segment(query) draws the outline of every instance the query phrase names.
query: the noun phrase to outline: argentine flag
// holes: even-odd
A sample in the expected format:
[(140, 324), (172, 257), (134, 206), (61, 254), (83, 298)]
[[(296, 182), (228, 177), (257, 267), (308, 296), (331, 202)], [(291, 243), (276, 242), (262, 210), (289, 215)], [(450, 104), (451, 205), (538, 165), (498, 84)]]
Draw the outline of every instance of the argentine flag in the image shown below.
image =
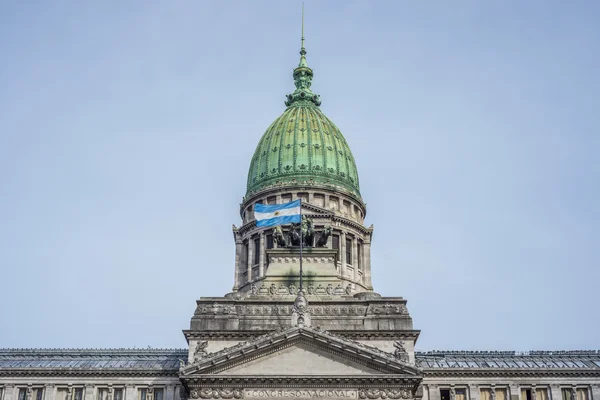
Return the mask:
[(267, 227), (293, 223), (301, 223), (300, 199), (289, 203), (273, 205), (256, 204), (254, 213), (257, 227)]

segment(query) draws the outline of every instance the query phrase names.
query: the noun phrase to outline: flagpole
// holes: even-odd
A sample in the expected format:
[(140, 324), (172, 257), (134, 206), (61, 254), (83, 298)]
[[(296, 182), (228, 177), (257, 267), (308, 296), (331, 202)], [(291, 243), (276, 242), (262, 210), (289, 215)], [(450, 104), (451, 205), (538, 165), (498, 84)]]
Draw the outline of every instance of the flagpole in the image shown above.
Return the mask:
[(300, 293), (303, 289), (303, 274), (302, 261), (303, 255), (302, 257), (303, 251), (303, 242), (302, 221), (302, 199), (300, 196), (300, 250), (300, 274), (299, 289)]

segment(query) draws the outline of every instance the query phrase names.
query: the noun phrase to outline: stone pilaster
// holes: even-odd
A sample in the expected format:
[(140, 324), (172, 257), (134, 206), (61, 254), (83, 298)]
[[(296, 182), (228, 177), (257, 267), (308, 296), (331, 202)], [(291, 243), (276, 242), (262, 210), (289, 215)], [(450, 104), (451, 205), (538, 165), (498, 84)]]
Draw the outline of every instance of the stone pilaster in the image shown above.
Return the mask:
[(591, 399), (594, 400), (600, 400), (600, 384), (595, 385), (591, 386)]
[(352, 239), (352, 261), (354, 277), (353, 276), (354, 281), (359, 282), (360, 280), (358, 268), (359, 263), (358, 262), (358, 241), (356, 236), (355, 235)]
[(480, 399), (480, 395), (479, 388), (477, 385), (469, 384), (467, 388), (467, 395), (469, 400), (478, 400)]
[(248, 241), (247, 270), (247, 280), (249, 283), (252, 279), (252, 269), (254, 258), (254, 242), (252, 236), (248, 237)]
[(242, 284), (241, 280), (242, 272), (242, 265), (241, 265), (243, 258), (243, 242), (240, 236), (237, 231), (234, 231), (234, 235), (236, 248), (235, 259), (235, 264), (234, 285), (233, 290), (235, 293)]
[(91, 384), (86, 384), (84, 388), (84, 392), (83, 396), (84, 400), (94, 400), (95, 390), (95, 386)]
[(125, 400), (136, 400), (138, 399), (138, 395), (136, 389), (134, 385), (127, 385), (125, 389)]
[(265, 236), (264, 231), (261, 231), (259, 235), (260, 240), (259, 245), (260, 249), (259, 260), (259, 277), (264, 277), (265, 255), (266, 254), (265, 247)]
[(436, 385), (430, 385), (428, 386), (429, 390), (429, 399), (432, 400), (441, 400), (441, 398), (438, 386)]
[(44, 387), (44, 400), (55, 400), (56, 394), (55, 385), (53, 384), (46, 384)]
[(17, 400), (18, 393), (14, 385), (6, 385), (4, 386), (3, 395), (3, 400)]
[(551, 400), (562, 400), (562, 395), (560, 386), (556, 385), (551, 385), (549, 389), (550, 389), (549, 394)]
[(363, 242), (363, 249), (362, 253), (363, 261), (362, 265), (363, 277), (363, 283), (367, 288), (372, 289), (371, 266), (371, 238), (369, 234)]
[[(508, 389), (507, 398), (511, 400), (520, 400), (521, 394), (521, 390), (520, 386), (516, 385), (510, 385)], [(535, 398), (531, 399), (535, 400)]]
[(346, 276), (346, 233), (342, 230), (340, 237), (340, 243), (339, 247), (340, 247), (341, 268), (340, 275), (342, 276)]
[(176, 400), (174, 399), (175, 395), (175, 386), (173, 385), (167, 385), (165, 389), (165, 393), (164, 396), (165, 396), (164, 400)]

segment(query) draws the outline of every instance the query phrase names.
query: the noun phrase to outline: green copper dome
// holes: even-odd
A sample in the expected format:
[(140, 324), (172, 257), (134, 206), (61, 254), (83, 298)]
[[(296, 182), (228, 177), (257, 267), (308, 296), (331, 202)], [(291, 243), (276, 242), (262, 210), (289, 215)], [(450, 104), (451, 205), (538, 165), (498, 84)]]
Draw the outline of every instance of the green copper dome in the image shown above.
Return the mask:
[(293, 75), (296, 89), (292, 94), (288, 95), (285, 103), (288, 108), (271, 125), (260, 140), (251, 161), (248, 177), (246, 196), (268, 187), (284, 184), (313, 185), (335, 186), (344, 188), (360, 198), (358, 174), (354, 158), (346, 141), (340, 131), (324, 114), (319, 107), (321, 103), (319, 96), (313, 93), (310, 88), (312, 82), (313, 72), (306, 63), (304, 44), (302, 37), (301, 60)]

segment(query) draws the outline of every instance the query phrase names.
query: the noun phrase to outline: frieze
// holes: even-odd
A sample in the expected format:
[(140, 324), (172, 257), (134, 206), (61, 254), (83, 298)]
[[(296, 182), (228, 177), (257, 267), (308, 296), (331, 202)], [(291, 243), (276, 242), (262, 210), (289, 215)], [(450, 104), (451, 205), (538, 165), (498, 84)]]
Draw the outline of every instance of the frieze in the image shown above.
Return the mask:
[(269, 399), (273, 398), (278, 399), (287, 398), (294, 399), (358, 399), (358, 390), (336, 389), (276, 389), (244, 389), (245, 399)]
[(241, 399), (245, 396), (243, 390), (239, 389), (217, 388), (218, 389), (204, 388), (199, 389), (192, 389), (190, 392), (190, 397), (194, 399)]
[(402, 314), (408, 314), (407, 308), (405, 304), (394, 304), (386, 303), (382, 305), (380, 304), (373, 304), (369, 305), (369, 308), (366, 315), (379, 315)]
[[(308, 306), (308, 312), (314, 316), (364, 316), (367, 308), (366, 306), (354, 306), (332, 305), (317, 305), (315, 306)], [(247, 315), (268, 316), (272, 315), (279, 316), (290, 316), (292, 311), (292, 306), (284, 305), (265, 305), (259, 306), (241, 305), (237, 307), (237, 314), (242, 315)]]
[(359, 399), (372, 399), (370, 400), (379, 399), (407, 399), (412, 398), (412, 393), (407, 389), (363, 389), (358, 392)]

